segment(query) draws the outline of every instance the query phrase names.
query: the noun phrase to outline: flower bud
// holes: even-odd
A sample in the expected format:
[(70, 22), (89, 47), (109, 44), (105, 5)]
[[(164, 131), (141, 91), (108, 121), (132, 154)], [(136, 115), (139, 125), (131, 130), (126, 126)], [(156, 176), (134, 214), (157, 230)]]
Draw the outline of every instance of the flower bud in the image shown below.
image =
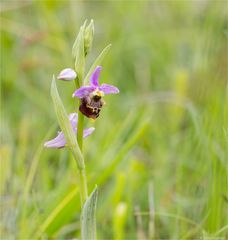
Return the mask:
[(75, 71), (74, 70), (70, 68), (65, 68), (67, 69), (63, 69), (60, 73), (57, 78), (60, 80), (69, 81), (73, 80), (75, 79), (77, 75)]
[(85, 56), (90, 52), (92, 45), (94, 33), (94, 24), (93, 20), (91, 20), (89, 25), (85, 28), (84, 37), (84, 48)]
[(77, 74), (77, 76), (79, 80), (80, 86), (82, 83), (82, 81), (84, 77), (85, 65), (85, 61), (84, 44), (84, 31), (82, 26), (78, 35), (77, 41), (78, 40), (76, 51), (75, 60), (75, 70)]
[[(77, 36), (76, 37), (75, 41), (72, 48), (72, 55), (74, 59), (77, 57), (78, 48), (81, 46), (79, 46), (81, 43), (81, 37), (83, 40), (83, 50), (84, 48), (84, 39), (85, 27), (87, 23), (87, 20), (85, 20), (85, 21), (81, 27), (80, 26), (80, 30)], [(80, 36), (83, 35), (82, 37)]]

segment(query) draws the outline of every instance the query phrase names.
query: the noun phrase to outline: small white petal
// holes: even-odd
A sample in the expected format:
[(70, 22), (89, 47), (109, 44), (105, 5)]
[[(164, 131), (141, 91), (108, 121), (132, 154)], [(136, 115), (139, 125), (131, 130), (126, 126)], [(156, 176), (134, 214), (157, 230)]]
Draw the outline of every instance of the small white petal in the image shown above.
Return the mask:
[(70, 68), (65, 68), (67, 69), (63, 69), (60, 73), (57, 78), (60, 80), (70, 81), (75, 79), (77, 75), (75, 71), (74, 70)]

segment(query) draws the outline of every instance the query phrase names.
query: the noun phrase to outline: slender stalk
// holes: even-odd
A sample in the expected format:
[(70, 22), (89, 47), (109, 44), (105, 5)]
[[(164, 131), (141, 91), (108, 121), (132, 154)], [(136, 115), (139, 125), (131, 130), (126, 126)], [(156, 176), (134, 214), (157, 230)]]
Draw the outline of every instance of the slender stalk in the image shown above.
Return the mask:
[(78, 120), (77, 135), (77, 139), (79, 147), (81, 151), (82, 153), (83, 151), (83, 132), (84, 118), (83, 114), (80, 112), (78, 112)]
[[(83, 169), (79, 169), (80, 180), (80, 184), (81, 200), (81, 205), (83, 206), (88, 196), (87, 182), (86, 175), (86, 171), (84, 167)], [(84, 117), (80, 111), (78, 114), (78, 120), (77, 135), (77, 139), (79, 147), (82, 153), (83, 147), (83, 133)]]
[[(88, 192), (86, 175), (85, 164), (83, 164), (84, 166), (83, 168), (79, 168), (80, 186), (80, 191), (81, 205), (83, 208), (83, 206), (85, 202), (88, 197)], [(82, 154), (83, 154), (83, 133), (84, 117), (82, 113), (80, 112), (78, 112), (78, 117), (77, 134), (77, 141)], [(79, 80), (78, 78), (75, 80), (76, 88), (78, 88), (80, 87)], [(80, 106), (80, 102), (79, 100), (79, 104)], [(84, 162), (84, 157), (83, 160)]]
[(76, 88), (80, 88), (79, 80), (78, 77), (76, 77), (75, 82)]
[[(82, 153), (83, 151), (83, 130), (84, 120), (84, 116), (79, 110), (78, 112), (78, 119), (77, 134), (77, 140), (79, 147), (81, 151)], [(75, 82), (76, 88), (80, 88), (79, 80), (78, 77), (75, 80)], [(80, 107), (80, 103), (81, 103), (79, 99), (79, 104), (78, 104)]]
[(87, 181), (86, 177), (86, 173), (85, 168), (83, 169), (79, 169), (80, 183), (80, 192), (81, 204), (82, 208), (85, 202), (88, 197)]

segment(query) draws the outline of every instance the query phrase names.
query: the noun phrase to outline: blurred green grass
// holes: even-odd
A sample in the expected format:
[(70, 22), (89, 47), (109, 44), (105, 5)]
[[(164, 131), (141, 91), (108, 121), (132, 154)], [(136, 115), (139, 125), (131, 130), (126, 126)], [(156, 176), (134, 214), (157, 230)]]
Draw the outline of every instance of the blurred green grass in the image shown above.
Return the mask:
[[(78, 178), (74, 161), (65, 149), (57, 150), (42, 149), (44, 141), (54, 136), (57, 130), (57, 124), (49, 92), (52, 76), (64, 68), (73, 66), (71, 55), (71, 48), (80, 26), (86, 19), (95, 19), (95, 36), (93, 49), (88, 58), (88, 67), (105, 46), (112, 42), (112, 47), (104, 61), (101, 81), (118, 86), (121, 92), (118, 96), (106, 96), (107, 105), (95, 123), (87, 121), (87, 125), (94, 125), (96, 130), (92, 136), (85, 140), (85, 152), (90, 192), (95, 184), (99, 184), (99, 194), (97, 215), (98, 239), (224, 239), (228, 237), (228, 190), (227, 186), (228, 126), (228, 114), (227, 79), (228, 75), (227, 22), (227, 1), (65, 1), (1, 1), (1, 37), (1, 189), (1, 239), (45, 238), (68, 239), (79, 236), (79, 220), (80, 204), (78, 190)], [(72, 112), (75, 104), (71, 97), (74, 87), (73, 83), (58, 82), (58, 87), (68, 112)]]

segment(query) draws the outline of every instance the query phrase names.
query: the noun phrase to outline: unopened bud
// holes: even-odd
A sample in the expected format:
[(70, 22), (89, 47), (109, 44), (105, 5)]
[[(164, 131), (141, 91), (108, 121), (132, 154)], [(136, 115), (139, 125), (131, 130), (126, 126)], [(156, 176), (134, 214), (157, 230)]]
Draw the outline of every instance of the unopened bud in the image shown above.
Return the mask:
[(84, 46), (85, 56), (90, 52), (92, 45), (94, 33), (94, 23), (92, 19), (89, 24), (85, 29), (84, 36)]
[(60, 73), (57, 78), (60, 80), (69, 81), (73, 80), (75, 79), (77, 75), (75, 71), (74, 70), (70, 68), (65, 68), (67, 69), (63, 69)]

